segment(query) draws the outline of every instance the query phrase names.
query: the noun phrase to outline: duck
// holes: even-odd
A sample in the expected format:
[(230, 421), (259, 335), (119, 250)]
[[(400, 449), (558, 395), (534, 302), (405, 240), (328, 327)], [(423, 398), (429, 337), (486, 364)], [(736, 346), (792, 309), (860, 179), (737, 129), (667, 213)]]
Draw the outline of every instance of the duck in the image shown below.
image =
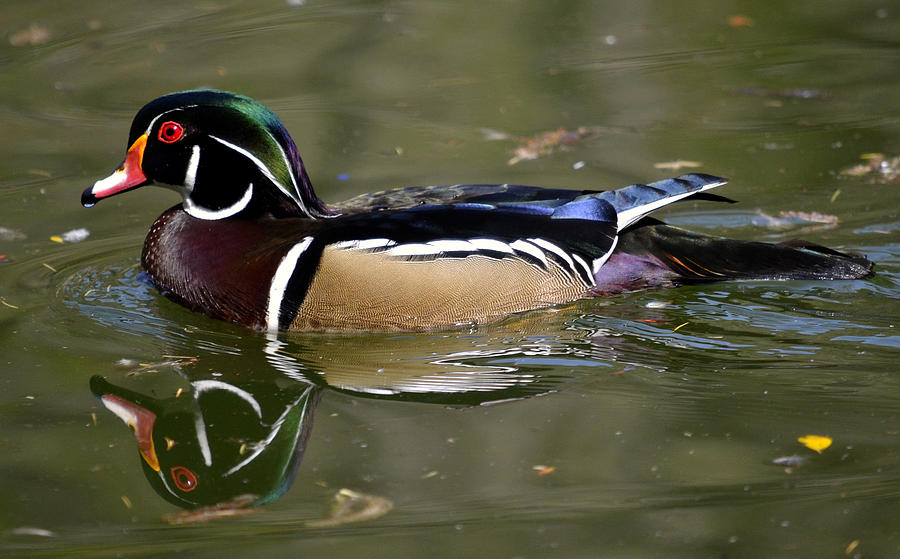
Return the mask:
[(216, 90), (189, 90), (162, 95), (143, 106), (132, 120), (123, 164), (82, 192), (81, 204), (89, 208), (104, 199), (156, 183), (180, 193), (182, 202), (164, 211), (151, 226), (140, 257), (145, 275), (163, 296), (204, 315), (261, 331), (418, 331), (479, 326), (517, 314), (635, 290), (730, 280), (840, 280), (864, 278), (873, 272), (869, 259), (800, 240), (776, 244), (703, 235), (665, 224), (649, 214), (670, 204), (689, 199), (733, 202), (709, 191), (727, 183), (727, 179), (699, 173), (612, 189), (565, 189), (509, 184), (472, 184), (404, 187), (364, 194), (341, 203), (327, 204), (317, 196), (295, 142), (277, 116), (260, 102), (241, 94)]

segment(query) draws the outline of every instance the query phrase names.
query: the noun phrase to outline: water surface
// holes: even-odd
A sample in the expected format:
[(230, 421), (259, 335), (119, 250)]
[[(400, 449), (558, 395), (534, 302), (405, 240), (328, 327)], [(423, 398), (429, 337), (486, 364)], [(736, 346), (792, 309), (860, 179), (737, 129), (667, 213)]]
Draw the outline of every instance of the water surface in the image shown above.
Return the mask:
[[(685, 557), (887, 557), (898, 553), (900, 342), (900, 186), (879, 175), (846, 176), (864, 153), (900, 154), (900, 9), (890, 3), (614, 4), (378, 2), (211, 2), (166, 6), (148, 3), (15, 2), (2, 6), (5, 42), (0, 48), (0, 339), (3, 347), (0, 549), (12, 557), (213, 555), (259, 552), (272, 556)], [(390, 186), (487, 181), (592, 188), (655, 180), (695, 169), (732, 178), (722, 193), (741, 202), (737, 207), (692, 201), (667, 210), (666, 220), (697, 231), (777, 242), (795, 237), (866, 254), (878, 264), (872, 279), (843, 282), (744, 282), (647, 291), (530, 313), (475, 330), (409, 334), (299, 335), (273, 339), (191, 313), (162, 298), (141, 279), (138, 254), (150, 222), (178, 199), (164, 189), (143, 189), (85, 210), (78, 203), (81, 191), (120, 163), (131, 117), (143, 103), (165, 92), (202, 86), (233, 90), (258, 98), (280, 115), (298, 143), (320, 195), (331, 202)], [(288, 408), (303, 455), (295, 477), (267, 464), (253, 479), (266, 481), (271, 501), (254, 514), (189, 525), (171, 524), (178, 508), (148, 482), (134, 436), (92, 393), (92, 376), (177, 407), (190, 420), (231, 408), (253, 418), (252, 393), (269, 424)], [(489, 137), (528, 137), (562, 128), (589, 127), (593, 134), (562, 150), (508, 166), (516, 142)], [(340, 488), (387, 500), (393, 506), (383, 517), (320, 525)], [(247, 431), (209, 437), (243, 456), (240, 443), (262, 435), (226, 414), (211, 422), (209, 434), (226, 425)], [(828, 435), (834, 443), (819, 455), (796, 441), (806, 434)], [(79, 243), (50, 240), (80, 227), (91, 234)], [(698, 168), (671, 170), (653, 165), (680, 160), (697, 162)], [(788, 219), (781, 212), (819, 213), (829, 220)]]

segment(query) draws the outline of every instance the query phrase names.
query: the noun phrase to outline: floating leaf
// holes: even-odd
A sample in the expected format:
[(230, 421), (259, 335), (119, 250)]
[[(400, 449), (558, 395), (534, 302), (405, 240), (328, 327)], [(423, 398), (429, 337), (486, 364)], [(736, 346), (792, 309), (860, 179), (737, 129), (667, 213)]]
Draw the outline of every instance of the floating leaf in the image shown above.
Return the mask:
[(32, 23), (28, 28), (16, 32), (9, 36), (9, 41), (11, 45), (16, 47), (27, 46), (37, 46), (47, 43), (52, 37), (51, 32), (45, 27), (36, 23)]
[(510, 140), (518, 142), (519, 146), (512, 150), (513, 157), (508, 161), (508, 165), (514, 165), (525, 160), (533, 160), (553, 153), (568, 146), (573, 146), (579, 143), (583, 139), (596, 134), (598, 130), (587, 127), (580, 127), (574, 130), (567, 130), (563, 128), (526, 137), (517, 137), (493, 130), (481, 130), (487, 140)]
[(196, 524), (225, 518), (229, 518), (257, 513), (260, 509), (250, 505), (259, 499), (256, 495), (244, 494), (227, 501), (207, 507), (165, 514), (162, 519), (173, 525)]
[(373, 520), (387, 514), (393, 507), (392, 501), (383, 497), (356, 492), (346, 488), (342, 488), (336, 493), (330, 515), (325, 518), (307, 521), (306, 526), (313, 528), (330, 528), (346, 524)]
[(683, 168), (694, 168), (703, 166), (701, 162), (685, 160), (679, 160), (681, 159), (667, 162), (659, 162), (654, 164), (654, 168), (664, 170), (677, 171)]
[(798, 442), (810, 449), (820, 454), (826, 449), (831, 446), (833, 439), (827, 436), (815, 435), (810, 434), (797, 438)]
[(735, 14), (728, 17), (727, 22), (730, 27), (752, 27), (754, 24), (754, 20), (746, 15), (739, 14)]
[(859, 156), (865, 162), (843, 170), (839, 174), (846, 176), (865, 178), (869, 184), (878, 184), (900, 183), (900, 156), (889, 157), (879, 153), (866, 153)]

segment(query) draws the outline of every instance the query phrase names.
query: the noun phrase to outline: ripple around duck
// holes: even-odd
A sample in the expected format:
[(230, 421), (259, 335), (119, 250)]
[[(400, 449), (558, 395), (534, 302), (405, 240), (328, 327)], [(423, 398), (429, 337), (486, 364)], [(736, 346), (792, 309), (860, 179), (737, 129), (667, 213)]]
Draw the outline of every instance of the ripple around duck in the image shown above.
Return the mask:
[(53, 280), (56, 287), (52, 308), (60, 316), (74, 311), (100, 325), (113, 329), (118, 333), (164, 343), (168, 351), (204, 349), (218, 353), (235, 353), (230, 325), (224, 324), (221, 332), (212, 332), (206, 323), (209, 319), (171, 304), (178, 315), (168, 319), (163, 308), (170, 305), (149, 282), (142, 271), (134, 252), (134, 237), (123, 235), (86, 243), (68, 254), (56, 265), (57, 271)]

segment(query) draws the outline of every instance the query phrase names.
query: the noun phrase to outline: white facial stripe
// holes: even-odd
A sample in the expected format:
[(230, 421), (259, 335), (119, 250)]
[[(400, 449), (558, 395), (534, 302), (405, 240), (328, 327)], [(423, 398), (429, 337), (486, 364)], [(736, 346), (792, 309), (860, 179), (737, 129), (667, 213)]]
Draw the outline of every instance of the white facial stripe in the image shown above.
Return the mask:
[(617, 228), (619, 232), (642, 217), (664, 206), (682, 199), (689, 196), (726, 184), (727, 181), (720, 181), (704, 185), (701, 189), (663, 198), (650, 203), (634, 207), (630, 209), (617, 212)]
[[(312, 217), (302, 200), (292, 193), (279, 181), (275, 177), (267, 166), (253, 154), (243, 148), (216, 136), (210, 135), (209, 137), (232, 149), (246, 157), (281, 191), (296, 202), (301, 209), (307, 216)], [(289, 167), (289, 174), (292, 175)]]
[(313, 237), (306, 237), (291, 248), (282, 259), (274, 275), (270, 286), (266, 317), (267, 329), (271, 332), (278, 332), (281, 306), (286, 288), (294, 272), (299, 258), (313, 241)]
[(165, 112), (161, 113), (152, 119), (145, 132), (149, 137), (150, 132), (154, 125), (157, 120), (164, 116), (176, 111), (181, 111), (185, 109), (199, 106), (195, 104), (193, 105), (187, 105), (175, 108)]
[(249, 404), (259, 418), (262, 418), (262, 411), (259, 402), (254, 398), (252, 394), (233, 385), (220, 381), (211, 379), (195, 381), (191, 383), (194, 390), (194, 399), (197, 400), (202, 393), (212, 390), (223, 390), (233, 394), (245, 401)]
[(196, 204), (193, 201), (190, 197), (190, 193), (185, 193), (184, 198), (184, 209), (190, 215), (199, 219), (210, 220), (217, 220), (226, 218), (234, 215), (246, 208), (252, 199), (253, 191), (253, 184), (250, 183), (247, 188), (241, 199), (231, 206), (218, 210), (210, 210)]
[(134, 428), (137, 425), (138, 419), (133, 410), (124, 406), (116, 399), (104, 396), (105, 397), (101, 397), (101, 402), (107, 409), (113, 413), (127, 425)]
[(281, 145), (267, 129), (267, 134), (269, 137), (278, 148), (285, 163), (286, 168), (290, 177), (294, 192), (288, 192), (278, 183), (276, 183), (278, 187), (282, 189), (286, 194), (297, 201), (302, 206), (302, 202), (300, 195), (299, 187), (294, 176), (291, 163)]
[[(286, 408), (275, 422), (273, 423), (270, 431), (264, 440), (255, 445), (254, 450), (243, 460), (222, 474), (223, 477), (230, 476), (252, 462), (261, 452), (269, 447), (280, 431), (288, 415), (294, 408), (299, 399), (292, 405), (286, 406)], [(305, 399), (301, 412), (301, 416), (306, 417), (309, 412), (310, 398)], [(297, 437), (301, 435), (301, 430), (298, 430), (293, 441), (296, 443)], [(304, 391), (300, 398), (306, 397), (307, 391)]]
[(196, 176), (200, 159), (200, 146), (195, 144), (192, 149), (192, 153), (186, 172), (184, 180), (184, 185), (188, 193), (192, 192), (196, 181)]
[(196, 437), (203, 456), (205, 465), (210, 467), (212, 464), (212, 456), (205, 425), (205, 422), (201, 412), (197, 411), (194, 418), (195, 424)]

